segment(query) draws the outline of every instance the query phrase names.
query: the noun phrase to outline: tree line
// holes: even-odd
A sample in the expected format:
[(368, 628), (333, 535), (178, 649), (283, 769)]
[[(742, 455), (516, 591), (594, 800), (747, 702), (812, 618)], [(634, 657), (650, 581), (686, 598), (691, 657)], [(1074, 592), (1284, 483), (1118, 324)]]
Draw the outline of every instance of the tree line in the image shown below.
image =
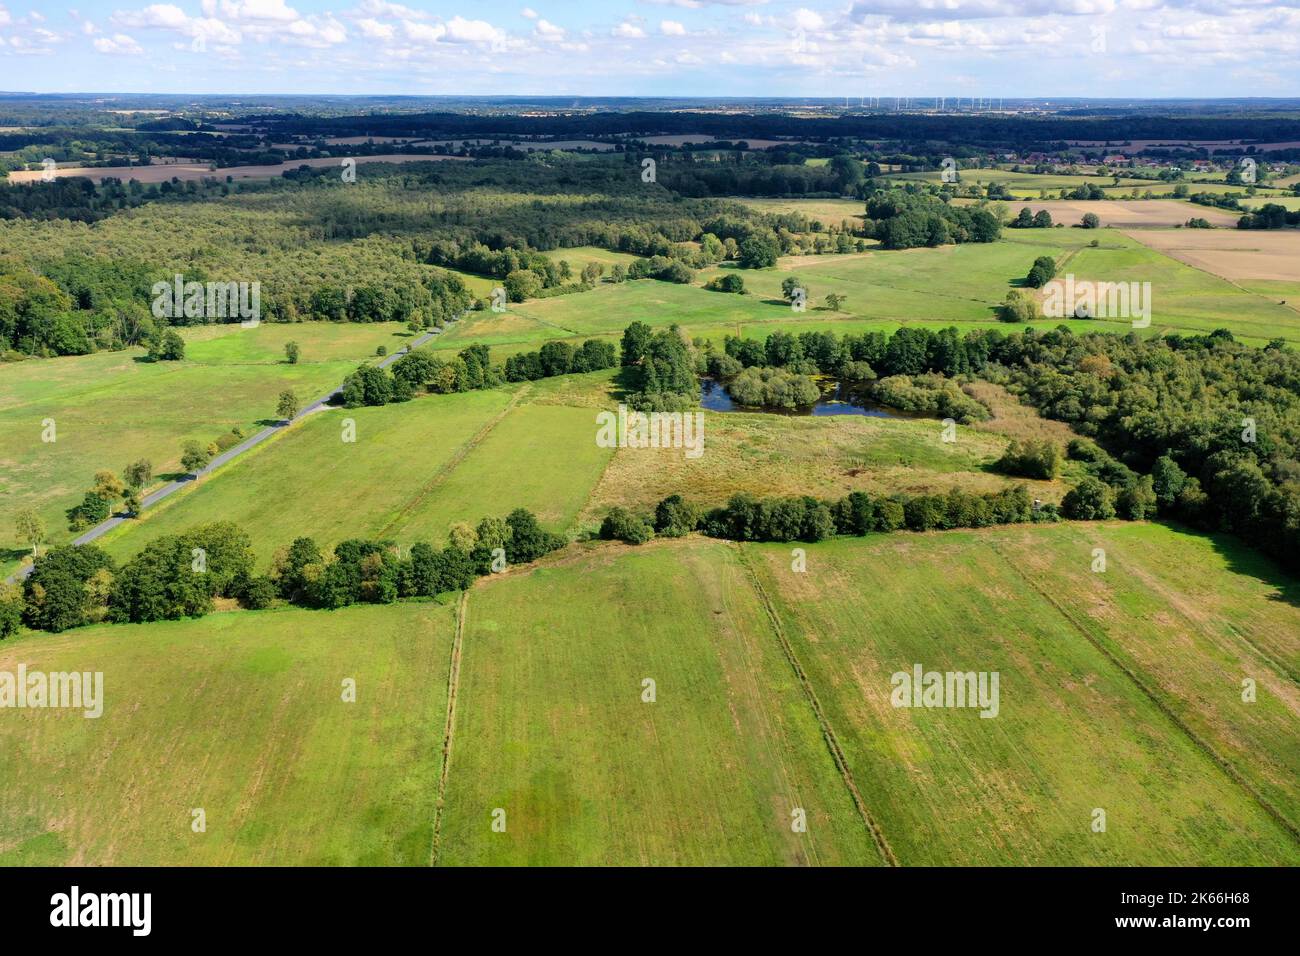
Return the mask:
[(443, 593), (468, 589), (477, 577), (535, 560), (565, 545), (565, 539), (542, 528), (532, 513), (520, 507), (503, 518), (486, 517), (473, 527), (463, 522), (453, 526), (446, 546), (440, 550), (425, 542), (415, 543), (404, 553), (390, 540), (348, 539), (324, 550), (311, 537), (301, 537), (276, 552), (267, 575), (256, 574), (254, 554), (248, 534), (232, 522), (216, 522), (154, 540), (119, 568), (105, 551), (93, 545), (55, 547), (36, 559), (33, 570), (22, 586), (0, 585), (0, 638), (15, 632), (22, 623), (34, 629), (56, 632), (98, 622), (135, 623), (200, 617), (212, 612), (218, 598), (235, 599), (248, 609), (263, 609), (279, 599), (302, 607), (332, 609), (359, 603), (389, 603), (406, 598), (433, 598)]

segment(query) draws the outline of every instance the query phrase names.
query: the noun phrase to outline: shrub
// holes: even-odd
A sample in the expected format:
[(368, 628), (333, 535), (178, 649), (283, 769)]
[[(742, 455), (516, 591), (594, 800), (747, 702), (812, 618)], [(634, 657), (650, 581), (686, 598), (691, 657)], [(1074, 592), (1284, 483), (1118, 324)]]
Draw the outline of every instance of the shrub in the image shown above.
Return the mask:
[(681, 537), (697, 529), (701, 517), (698, 509), (684, 500), (680, 494), (674, 494), (662, 500), (656, 507), (654, 523), (654, 531), (659, 535), (665, 537)]
[(733, 399), (742, 405), (792, 408), (814, 404), (820, 396), (820, 389), (808, 375), (794, 373), (783, 368), (751, 367), (743, 370), (730, 381), (728, 389)]
[(735, 272), (728, 272), (709, 281), (704, 287), (708, 290), (727, 293), (740, 294), (745, 294), (744, 278)]
[(1061, 456), (1060, 451), (1056, 444), (1050, 441), (1025, 440), (1012, 442), (999, 460), (993, 465), (998, 471), (1015, 476), (1045, 480), (1053, 480), (1059, 472)]
[(251, 610), (259, 610), (270, 606), (276, 596), (276, 585), (269, 577), (263, 576), (250, 578), (246, 581), (240, 594), (239, 599), (242, 606)]
[(654, 535), (654, 529), (646, 520), (618, 506), (610, 510), (602, 522), (599, 532), (601, 538), (607, 540), (620, 540), (630, 544), (638, 545), (649, 541)]
[(1103, 520), (1115, 517), (1114, 496), (1110, 487), (1092, 476), (1087, 476), (1065, 495), (1061, 504), (1061, 513), (1068, 518), (1078, 520)]

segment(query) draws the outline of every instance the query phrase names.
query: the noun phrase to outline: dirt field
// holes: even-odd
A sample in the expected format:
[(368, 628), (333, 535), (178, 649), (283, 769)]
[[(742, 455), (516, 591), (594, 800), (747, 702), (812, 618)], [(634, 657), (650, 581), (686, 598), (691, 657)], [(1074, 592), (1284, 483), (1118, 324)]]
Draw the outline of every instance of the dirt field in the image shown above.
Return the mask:
[(1203, 218), (1217, 226), (1234, 226), (1241, 215), (1207, 207), (1203, 207), (1175, 200), (1110, 200), (1088, 201), (1058, 200), (1015, 200), (1005, 202), (1013, 218), (1025, 205), (1035, 212), (1041, 209), (1048, 210), (1054, 221), (1074, 226), (1087, 213), (1092, 212), (1099, 216), (1103, 227), (1157, 228), (1181, 225), (1193, 217)]
[(1284, 281), (1300, 281), (1300, 231), (1290, 230), (1266, 231), (1244, 230), (1137, 230), (1125, 231), (1134, 239), (1173, 258), (1231, 281), (1267, 280)]
[[(143, 183), (159, 183), (169, 181), (174, 177), (183, 181), (210, 178), (222, 180), (229, 176), (235, 179), (270, 178), (303, 165), (315, 167), (340, 165), (341, 157), (330, 158), (297, 160), (282, 164), (227, 167), (212, 169), (205, 163), (160, 165), (143, 167), (69, 167), (57, 169), (56, 176), (60, 178), (83, 176), (98, 181), (108, 178), (139, 181)], [(432, 155), (387, 154), (355, 157), (358, 165), (377, 162), (390, 162), (394, 163), (464, 159), (460, 157)], [(39, 181), (43, 174), (40, 170), (10, 172), (8, 182), (19, 183)]]

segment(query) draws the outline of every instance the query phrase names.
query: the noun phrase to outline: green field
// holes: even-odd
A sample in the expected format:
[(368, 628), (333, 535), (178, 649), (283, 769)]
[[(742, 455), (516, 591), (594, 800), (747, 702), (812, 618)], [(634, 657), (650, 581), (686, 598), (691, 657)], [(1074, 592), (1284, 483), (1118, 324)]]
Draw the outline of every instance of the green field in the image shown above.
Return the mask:
[[(1223, 175), (1191, 174), (1176, 183), (1128, 176), (1119, 171), (1119, 184), (1115, 183), (1113, 174), (1101, 175), (1040, 174), (1002, 169), (960, 169), (958, 185), (973, 183), (985, 186), (991, 183), (1004, 183), (1015, 197), (1025, 199), (1039, 198), (1044, 191), (1055, 197), (1063, 189), (1069, 190), (1089, 184), (1102, 188), (1110, 198), (1126, 197), (1135, 192), (1142, 197), (1149, 191), (1155, 197), (1171, 197), (1177, 185), (1186, 185), (1190, 192), (1229, 193), (1244, 194), (1246, 186), (1222, 183)], [(932, 170), (921, 172), (895, 173), (888, 176), (889, 180), (927, 182), (937, 184), (942, 182), (942, 170)], [(1260, 196), (1266, 196), (1275, 191), (1280, 195), (1281, 191), (1269, 186), (1259, 186)]]
[[(145, 363), (142, 349), (12, 363), (0, 367), (0, 494), (8, 509), (35, 506), (48, 524), (50, 544), (70, 540), (63, 511), (79, 502), (98, 469), (120, 470), (141, 456), (152, 461), (155, 477), (178, 470), (182, 442), (189, 439), (211, 442), (235, 426), (252, 435), (261, 420), (273, 418), (278, 394), (285, 389), (295, 390), (303, 404), (327, 393), (381, 344), (394, 351), (406, 341), (404, 329), (394, 324), (264, 324), (249, 330), (233, 324), (186, 329), (187, 357), (181, 362)], [(0, 554), (0, 577), (9, 574), (21, 553), (7, 533)], [(283, 345), (293, 339), (302, 349), (299, 365), (284, 362)], [(54, 442), (41, 440), (46, 418), (55, 421)]]
[[(594, 410), (547, 399), (554, 391), (529, 385), (443, 396), (423, 396), (411, 402), (375, 408), (331, 409), (312, 415), (281, 436), (234, 461), (193, 488), (174, 495), (137, 522), (128, 522), (104, 538), (101, 546), (123, 560), (160, 535), (179, 533), (194, 525), (217, 520), (232, 520), (250, 533), (260, 563), (301, 534), (310, 534), (326, 547), (349, 537), (384, 537), (406, 545), (419, 541), (442, 543), (451, 524), (528, 507), (549, 528), (560, 533), (570, 529), (614, 452), (597, 446)], [(344, 419), (355, 421), (357, 441), (345, 444), (341, 439)], [(542, 403), (529, 402), (535, 387), (541, 393)], [(608, 380), (608, 375), (567, 377)]]
[[(1300, 328), (1293, 311), (1270, 295), (1258, 295), (1152, 250), (1117, 230), (1007, 230), (1001, 242), (909, 250), (785, 258), (771, 270), (742, 270), (748, 294), (741, 296), (710, 292), (700, 287), (712, 277), (735, 268), (729, 264), (700, 272), (693, 286), (647, 280), (601, 285), (589, 292), (510, 305), (507, 313), (476, 312), (439, 339), (437, 348), (452, 349), (483, 342), (504, 353), (538, 347), (548, 339), (616, 336), (633, 320), (661, 328), (674, 323), (719, 345), (726, 333), (760, 338), (776, 330), (890, 331), (902, 325), (1015, 330), (997, 319), (998, 307), (1040, 254), (1055, 257), (1061, 274), (1073, 272), (1078, 280), (1151, 282), (1153, 322), (1140, 334), (1206, 333), (1222, 327), (1257, 345), (1279, 336), (1300, 344)], [(1066, 325), (1077, 331), (1131, 332), (1130, 320), (1042, 320), (1033, 324), (1040, 329)], [(781, 296), (781, 282), (792, 274), (805, 282), (810, 293), (808, 311), (795, 314)], [(848, 296), (841, 313), (830, 312), (821, 305), (830, 291)]]
[[(1300, 861), (1300, 751), (1294, 730), (1300, 711), (1300, 587), (1238, 542), (1152, 524), (1105, 523), (883, 535), (806, 545), (806, 572), (792, 571), (790, 546), (729, 544), (696, 537), (642, 546), (576, 545), (538, 564), (480, 581), (462, 604), (220, 613), (199, 621), (93, 627), (59, 635), (29, 634), (0, 646), (0, 670), (101, 670), (105, 676), (105, 716), (93, 721), (65, 711), (10, 711), (0, 726), (0, 773), (13, 784), (0, 793), (0, 864), (335, 863), (429, 864), (483, 864), (1294, 865)], [(919, 663), (927, 670), (999, 673), (998, 716), (983, 720), (974, 708), (892, 708), (891, 675)], [(340, 702), (343, 678), (357, 679), (358, 704)], [(206, 809), (207, 833), (189, 831), (192, 808)], [(449, 724), (451, 745), (444, 790), (440, 754)], [(1242, 677), (1257, 681), (1257, 701), (1242, 702)], [(1089, 570), (1096, 547), (1107, 552), (1105, 573)], [(791, 829), (793, 809), (806, 811), (807, 832)], [(1105, 832), (1093, 831), (1096, 809), (1106, 811)], [(643, 701), (644, 679), (654, 680), (654, 702)], [(505, 811), (505, 832), (492, 829), (495, 811)]]
[[(217, 520), (231, 520), (249, 532), (260, 563), (268, 561), (276, 548), (303, 534), (313, 534), (323, 546), (350, 537), (380, 534), (412, 504), (422, 502), (428, 487), (466, 451), (481, 430), (491, 425), (507, 408), (511, 396), (503, 391), (481, 391), (452, 396), (431, 396), (403, 404), (375, 408), (331, 409), (312, 415), (276, 439), (254, 449), (189, 490), (173, 495), (138, 522), (129, 522), (102, 539), (101, 545), (117, 558), (125, 558), (159, 535), (179, 533), (194, 525)], [(344, 418), (355, 421), (356, 442), (342, 442)], [(465, 516), (476, 523), (481, 514)]]
[[(900, 859), (908, 863), (1174, 865), (1273, 863), (1300, 861), (1295, 822), (1300, 816), (1300, 757), (1293, 735), (1298, 704), (1292, 683), (1248, 649), (1257, 635), (1294, 669), (1300, 632), (1294, 587), (1233, 574), (1229, 569), (1244, 554), (1239, 546), (1218, 542), (1226, 552), (1158, 526), (1064, 526), (1053, 529), (1002, 529), (983, 533), (836, 542), (810, 552), (807, 575), (789, 573), (789, 548), (763, 547), (761, 580), (847, 754), (851, 768)], [(917, 663), (929, 670), (998, 671), (1001, 675), (1001, 713), (989, 721), (968, 710), (898, 709), (889, 706), (890, 676)], [(1202, 581), (1226, 610), (1180, 618), (1184, 637), (1172, 640), (1143, 618), (1166, 605), (1148, 591), (1141, 607), (1133, 605), (1135, 567), (1191, 609), (1186, 580)], [(1239, 695), (1241, 673), (1259, 675), (1261, 702), (1245, 717)], [(1294, 828), (1289, 833), (1250, 795), (1265, 777), (1275, 780), (1264, 797)], [(1111, 560), (1106, 574), (1091, 573), (1092, 548), (1103, 546)], [(1105, 834), (1090, 829), (1096, 807), (1108, 814)], [(1255, 601), (1267, 605), (1246, 631), (1244, 614)], [(1221, 770), (1211, 753), (1225, 758), (1242, 780)], [(1159, 709), (1166, 699), (1176, 699), (1171, 716)], [(1219, 669), (1232, 659), (1245, 670)], [(1274, 628), (1289, 635), (1278, 648)]]
[[(701, 865), (872, 864), (882, 862), (849, 798), (778, 645), (770, 639), (763, 611), (728, 545), (699, 540), (635, 553), (603, 552), (555, 567), (525, 570), (479, 588), (470, 596), (439, 864)], [(791, 832), (791, 811), (800, 806), (808, 815), (808, 833)], [(497, 807), (506, 811), (506, 833), (491, 831), (491, 814)], [(645, 678), (655, 681), (655, 703), (641, 702)]]
[[(107, 625), (54, 636), (42, 634), (0, 644), (0, 670), (102, 671), (105, 712), (97, 720), (60, 710), (6, 710), (1, 722), (0, 865), (427, 865), (430, 860), (455, 613), (451, 607), (421, 604), (321, 613), (297, 610), (219, 614), (200, 620), (127, 627)], [(193, 809), (205, 811), (206, 833), (191, 830)], [(343, 703), (343, 680), (355, 680), (356, 703)]]

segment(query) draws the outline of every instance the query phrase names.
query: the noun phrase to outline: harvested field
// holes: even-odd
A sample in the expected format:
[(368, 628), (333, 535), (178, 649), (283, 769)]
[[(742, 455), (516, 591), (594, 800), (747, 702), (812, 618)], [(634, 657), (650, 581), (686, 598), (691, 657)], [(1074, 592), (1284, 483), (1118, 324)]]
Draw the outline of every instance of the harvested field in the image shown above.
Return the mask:
[(1300, 281), (1300, 231), (1290, 230), (1269, 231), (1253, 230), (1183, 230), (1132, 230), (1131, 237), (1149, 247), (1194, 267), (1232, 281), (1251, 281), (1256, 280), (1294, 282)]
[(1183, 224), (1192, 217), (1204, 218), (1215, 226), (1235, 226), (1240, 214), (1173, 200), (1100, 200), (1096, 201), (1054, 200), (1030, 200), (1006, 201), (1013, 215), (1026, 205), (1035, 213), (1044, 208), (1051, 214), (1053, 221), (1073, 225), (1089, 212), (1097, 214), (1103, 226), (1142, 228), (1166, 228)]

